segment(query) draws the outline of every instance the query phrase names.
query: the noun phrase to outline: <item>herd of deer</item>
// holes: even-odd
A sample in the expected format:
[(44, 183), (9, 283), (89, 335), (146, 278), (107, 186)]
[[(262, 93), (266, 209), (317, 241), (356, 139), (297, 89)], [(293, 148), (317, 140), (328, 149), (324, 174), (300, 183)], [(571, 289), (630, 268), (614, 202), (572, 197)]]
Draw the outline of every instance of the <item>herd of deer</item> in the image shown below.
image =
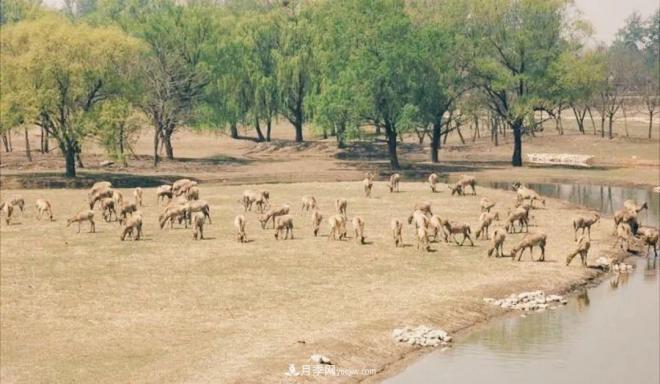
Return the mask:
[[(498, 257), (504, 256), (503, 246), (508, 234), (516, 232), (516, 226), (528, 233), (510, 250), (511, 259), (520, 261), (525, 250), (529, 249), (532, 260), (534, 247), (540, 248), (541, 255), (538, 261), (544, 261), (547, 236), (543, 231), (529, 233), (530, 210), (535, 209), (535, 202), (545, 206), (545, 201), (536, 191), (515, 182), (512, 186), (516, 193), (514, 207), (508, 210), (503, 225), (489, 229), (500, 217), (498, 212), (491, 212), (497, 203), (487, 197), (480, 198), (481, 212), (475, 238), (492, 241), (486, 255)], [(134, 189), (132, 202), (125, 201), (122, 193), (105, 180), (94, 184), (87, 194), (89, 209), (85, 209), (67, 219), (67, 227), (76, 222), (80, 233), (81, 222), (89, 222), (91, 232), (95, 232), (94, 209), (98, 204), (104, 221), (109, 222), (115, 219), (121, 226), (120, 240), (128, 238), (139, 240), (142, 235), (143, 218), (139, 209), (143, 206), (143, 190), (139, 187)], [(163, 205), (158, 221), (161, 229), (169, 222), (171, 228), (176, 223), (192, 227), (194, 239), (204, 239), (203, 231), (206, 220), (211, 224), (210, 205), (200, 198), (200, 189), (197, 182), (189, 179), (180, 179), (169, 185), (162, 185), (155, 189), (158, 205)], [(430, 251), (430, 241), (437, 241), (439, 234), (446, 243), (451, 239), (461, 247), (467, 239), (474, 246), (470, 224), (446, 220), (432, 213), (430, 202), (421, 202), (416, 204), (407, 219), (408, 224), (414, 225), (417, 249)], [(254, 208), (261, 215), (258, 219), (264, 230), (271, 221), (275, 239), (293, 239), (294, 219), (287, 204), (270, 208), (270, 192), (245, 190), (239, 201), (246, 213)], [(616, 243), (626, 250), (635, 237), (640, 240), (657, 256), (658, 232), (656, 228), (639, 226), (638, 213), (649, 206), (645, 203), (638, 205), (629, 199), (614, 216)], [(585, 267), (591, 239), (590, 228), (600, 220), (598, 212), (574, 217), (573, 222), (575, 249), (566, 257), (566, 266), (579, 254)], [(326, 220), (329, 226), (328, 240), (341, 240), (347, 237), (347, 211), (348, 203), (346, 199), (336, 199), (334, 203), (337, 212)], [(302, 212), (311, 212), (312, 234), (318, 236), (323, 217), (315, 197), (306, 194), (302, 199)], [(0, 204), (0, 211), (5, 217), (5, 223), (9, 225), (15, 209), (24, 210), (26, 200), (20, 196), (15, 196)], [(464, 195), (468, 188), (476, 196), (476, 179), (472, 176), (463, 175), (455, 184), (447, 186), (452, 195)], [(358, 215), (351, 219), (354, 237), (361, 244), (365, 243), (365, 220)], [(237, 241), (247, 242), (245, 214), (236, 215), (233, 223)], [(52, 222), (53, 213), (51, 204), (48, 200), (41, 198), (35, 201), (38, 221), (47, 216)], [(403, 245), (402, 233), (403, 222), (395, 217), (390, 223), (391, 234), (395, 247)], [(363, 181), (364, 193), (367, 198), (371, 197), (375, 175), (368, 171)], [(389, 177), (387, 184), (390, 192), (398, 192), (402, 175), (395, 173)], [(438, 175), (434, 173), (428, 177), (427, 181), (433, 194), (438, 191)], [(457, 241), (456, 235), (462, 235), (462, 242)]]

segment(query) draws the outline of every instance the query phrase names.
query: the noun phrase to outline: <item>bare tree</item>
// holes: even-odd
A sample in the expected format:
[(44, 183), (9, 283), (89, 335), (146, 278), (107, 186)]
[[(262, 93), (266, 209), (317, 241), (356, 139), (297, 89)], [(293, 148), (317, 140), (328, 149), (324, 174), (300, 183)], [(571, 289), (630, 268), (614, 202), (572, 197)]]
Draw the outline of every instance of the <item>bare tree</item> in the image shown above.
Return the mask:
[(660, 103), (660, 93), (658, 90), (658, 85), (651, 80), (644, 89), (642, 96), (642, 100), (646, 110), (646, 112), (649, 116), (648, 134), (648, 138), (651, 139), (652, 137), (652, 132), (654, 113), (656, 109)]

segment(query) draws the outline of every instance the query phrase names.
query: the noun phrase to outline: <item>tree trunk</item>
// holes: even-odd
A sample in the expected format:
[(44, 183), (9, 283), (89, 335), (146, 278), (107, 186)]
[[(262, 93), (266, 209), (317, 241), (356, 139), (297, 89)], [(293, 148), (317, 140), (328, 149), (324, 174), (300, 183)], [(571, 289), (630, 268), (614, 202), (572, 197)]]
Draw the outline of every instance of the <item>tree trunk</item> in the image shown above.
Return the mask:
[(45, 153), (49, 153), (49, 132), (47, 129), (43, 132), (45, 133), (44, 148)]
[(629, 137), (629, 133), (627, 123), (627, 115), (624, 103), (621, 103), (621, 107), (624, 118), (624, 128), (626, 136), (627, 137)]
[(654, 111), (650, 110), (652, 111), (649, 111), (649, 118), (650, 116), (648, 131), (648, 138), (651, 139), (652, 139), (652, 129), (653, 123)]
[(415, 129), (415, 134), (417, 135), (418, 139), (418, 144), (421, 145), (423, 144), (424, 140), (425, 133), (423, 130), (420, 134), (419, 130)]
[(609, 139), (613, 139), (613, 114), (610, 114), (608, 117), (608, 133)]
[(514, 149), (512, 159), (512, 166), (517, 167), (521, 167), (523, 163), (522, 162), (522, 121), (516, 119), (511, 126), (513, 131), (514, 139)]
[(340, 148), (344, 148), (345, 146), (344, 134), (345, 130), (345, 123), (342, 123), (338, 125), (335, 125), (335, 130), (337, 143), (337, 147)]
[(475, 115), (474, 118), (474, 123), (475, 135), (473, 141), (474, 142), (476, 142), (476, 138), (480, 138), (480, 132), (479, 117)]
[(8, 141), (7, 137), (7, 133), (3, 133), (2, 136), (2, 141), (6, 152), (10, 152), (10, 150)]
[(593, 131), (593, 132), (594, 137), (597, 133), (597, 130), (593, 116), (591, 110), (589, 106), (586, 107), (587, 112), (589, 115)]
[(45, 136), (45, 132), (46, 132), (44, 128), (42, 126), (41, 129), (40, 146), (40, 152), (43, 154), (45, 154), (44, 146)]
[(166, 155), (167, 159), (170, 160), (174, 160), (173, 149), (171, 141), (171, 133), (166, 133), (163, 138), (165, 147)]
[(238, 139), (238, 131), (236, 122), (231, 122), (230, 125), (230, 137), (233, 139)]
[(578, 127), (579, 132), (583, 134), (585, 134), (584, 125), (584, 119), (586, 115), (586, 110), (585, 110), (581, 112), (576, 108), (578, 107), (573, 106), (572, 108)]
[(438, 115), (433, 124), (432, 130), (431, 147), (431, 160), (434, 164), (439, 162), (439, 152), (441, 148), (441, 139), (442, 119), (442, 115)]
[(392, 169), (396, 170), (400, 170), (400, 165), (398, 160), (397, 151), (397, 133), (395, 127), (392, 123), (387, 123), (386, 121), (385, 125), (385, 129), (388, 140), (388, 149), (390, 160), (390, 164)]
[(463, 136), (460, 130), (460, 125), (457, 121), (455, 128), (457, 132), (462, 143), (463, 144), (465, 144), (465, 141)]
[(29, 162), (32, 162), (32, 158), (31, 154), (29, 138), (28, 131), (27, 127), (24, 127), (25, 145), (26, 155)]
[(76, 149), (71, 145), (66, 146), (61, 146), (64, 150), (66, 166), (66, 171), (65, 176), (71, 178), (76, 177)]
[(164, 152), (165, 139), (163, 134), (161, 132), (160, 137), (160, 142), (158, 154), (162, 156)]
[(272, 121), (272, 119), (268, 119), (267, 122), (267, 128), (266, 137), (266, 141), (269, 142), (271, 141)]
[(303, 142), (303, 131), (302, 120), (296, 120), (296, 122), (294, 126), (295, 130), (295, 141), (298, 142)]
[(84, 168), (84, 165), (80, 156), (80, 152), (77, 150), (76, 149), (75, 156), (78, 168)]
[(381, 127), (378, 125), (376, 125), (375, 135), (378, 136), (382, 135), (381, 134)]
[(255, 121), (255, 128), (257, 135), (257, 140), (258, 142), (262, 142), (265, 141), (265, 138), (261, 130), (260, 126), (260, 122), (258, 118), (256, 118)]
[(157, 129), (154, 134), (154, 164), (153, 162), (154, 167), (157, 167), (159, 162), (159, 143), (160, 131)]
[(601, 113), (601, 138), (604, 138), (605, 136), (605, 118), (606, 120), (604, 113)]
[(126, 157), (124, 154), (124, 134), (125, 136), (124, 129), (124, 124), (120, 124), (119, 145), (119, 151), (121, 158), (122, 163), (124, 167), (128, 166)]
[(495, 146), (497, 147), (499, 144), (499, 131), (498, 122), (494, 117), (491, 121), (491, 136)]

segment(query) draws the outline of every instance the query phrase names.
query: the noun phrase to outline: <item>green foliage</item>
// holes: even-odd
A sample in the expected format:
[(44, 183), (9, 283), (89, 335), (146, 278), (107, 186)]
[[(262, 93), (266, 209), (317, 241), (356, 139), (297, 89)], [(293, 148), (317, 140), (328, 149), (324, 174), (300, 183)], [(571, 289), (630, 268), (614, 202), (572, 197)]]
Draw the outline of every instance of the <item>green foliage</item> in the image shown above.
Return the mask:
[[(626, 60), (633, 62), (636, 67), (636, 71), (643, 71), (637, 75), (643, 77), (645, 83), (651, 82), (657, 85), (660, 74), (660, 7), (652, 16), (644, 21), (638, 12), (633, 12), (626, 20), (626, 24), (617, 33), (615, 40), (609, 50), (612, 58), (616, 61), (620, 62)], [(639, 68), (639, 64), (643, 64), (644, 68)]]
[[(118, 143), (130, 147), (137, 107), (154, 128), (154, 163), (159, 161), (160, 144), (164, 144), (168, 158), (173, 158), (172, 135), (182, 126), (222, 129), (229, 127), (236, 138), (238, 125), (254, 125), (259, 140), (269, 139), (271, 122), (282, 115), (295, 127), (296, 141), (303, 141), (303, 125), (311, 122), (317, 128), (335, 133), (339, 144), (360, 136), (364, 126), (378, 127), (386, 133), (392, 167), (399, 167), (396, 150), (398, 136), (421, 127), (432, 126), (432, 161), (436, 161), (446, 114), (455, 110), (464, 116), (477, 114), (485, 105), (502, 118), (514, 132), (514, 164), (521, 164), (520, 134), (534, 123), (535, 110), (554, 110), (561, 104), (586, 106), (604, 84), (612, 88), (620, 83), (644, 85), (647, 78), (656, 76), (659, 12), (647, 21), (633, 15), (607, 55), (583, 50), (582, 41), (590, 34), (590, 25), (567, 11), (570, 0), (383, 0), (284, 1), (248, 0), (178, 2), (174, 0), (67, 0), (64, 19), (41, 9), (37, 0), (2, 0), (2, 23), (9, 26), (3, 36), (2, 92), (0, 130), (35, 120), (50, 127), (67, 151), (79, 152), (86, 136), (94, 136), (115, 157)], [(65, 120), (56, 113), (62, 105), (66, 109)], [(265, 136), (260, 130), (262, 122), (269, 128)]]
[(471, 68), (477, 85), (487, 94), (491, 109), (505, 120), (514, 132), (514, 150), (512, 161), (513, 166), (522, 166), (522, 149), (521, 136), (524, 122), (532, 119), (535, 111), (547, 106), (547, 80), (552, 66), (571, 45), (563, 38), (565, 30), (568, 26), (564, 23), (567, 1), (563, 0), (474, 0), (470, 14), (469, 27), (479, 43), (477, 50), (479, 54)]
[(296, 141), (301, 142), (303, 138), (302, 127), (307, 118), (306, 113), (306, 97), (314, 90), (314, 75), (315, 71), (314, 48), (312, 41), (313, 24), (311, 20), (311, 11), (305, 10), (300, 14), (292, 15), (282, 24), (279, 45), (274, 56), (277, 63), (277, 81), (282, 115), (289, 120), (295, 129)]
[(606, 76), (607, 71), (606, 58), (600, 51), (588, 51), (581, 54), (573, 52), (565, 52), (555, 61), (551, 64), (547, 88), (549, 101), (555, 100), (571, 105), (584, 104), (588, 104), (597, 92)]
[(44, 14), (45, 12), (41, 7), (41, 0), (0, 0), (0, 25), (4, 25), (8, 23), (14, 23), (22, 20), (33, 19)]
[(317, 19), (326, 21), (317, 25), (319, 67), (323, 72), (323, 80), (320, 84), (316, 107), (321, 124), (330, 120), (342, 127), (352, 123), (377, 125), (385, 128), (388, 139), (391, 163), (394, 168), (399, 167), (396, 151), (396, 140), (398, 135), (412, 129), (415, 93), (422, 80), (420, 56), (416, 46), (414, 30), (411, 19), (406, 13), (403, 1), (392, 0), (375, 2), (367, 0), (350, 1), (342, 0), (324, 3)]
[(133, 105), (127, 99), (121, 98), (115, 98), (99, 105), (86, 118), (84, 122), (86, 128), (102, 146), (110, 157), (125, 164), (127, 163), (128, 153), (132, 152), (132, 148), (139, 135), (140, 130), (147, 122), (144, 116), (137, 112)]
[(74, 155), (79, 152), (84, 138), (90, 134), (86, 120), (99, 105), (120, 96), (129, 86), (130, 78), (125, 75), (130, 67), (135, 66), (141, 47), (140, 42), (127, 36), (116, 28), (93, 28), (83, 23), (73, 24), (62, 18), (49, 16), (33, 21), (24, 21), (4, 27), (1, 40), (3, 112), (7, 108), (14, 121), (28, 122), (47, 121), (44, 127), (57, 140), (61, 150), (67, 157), (67, 175), (75, 176)]

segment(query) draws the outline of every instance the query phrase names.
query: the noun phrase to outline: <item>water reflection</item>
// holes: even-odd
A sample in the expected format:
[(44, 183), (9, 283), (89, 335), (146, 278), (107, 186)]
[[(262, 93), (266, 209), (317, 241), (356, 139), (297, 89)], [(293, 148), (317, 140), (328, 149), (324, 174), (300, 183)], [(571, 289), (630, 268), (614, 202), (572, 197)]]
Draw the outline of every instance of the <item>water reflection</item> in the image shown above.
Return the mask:
[[(485, 329), (473, 333), (445, 352), (434, 352), (410, 367), (399, 375), (384, 382), (390, 383), (471, 383), (475, 382), (504, 383), (578, 383), (593, 382), (612, 383), (621, 382), (657, 384), (660, 380), (659, 364), (660, 325), (660, 291), (658, 285), (659, 266), (657, 258), (638, 259), (637, 267), (633, 272), (612, 275), (609, 282), (579, 293), (565, 307), (523, 317), (513, 316), (500, 319)], [(534, 184), (529, 186), (542, 194), (582, 205), (608, 215), (621, 208), (625, 200), (631, 199), (640, 203), (646, 201), (650, 208), (639, 215), (641, 222), (658, 227), (660, 219), (660, 195), (649, 190), (593, 185), (563, 184)], [(510, 190), (510, 183), (491, 183), (492, 187)]]
[(625, 285), (628, 281), (629, 277), (629, 273), (617, 273), (611, 278), (610, 283), (610, 287), (613, 289), (617, 289), (621, 285)]
[[(624, 200), (633, 200), (639, 203), (648, 202), (649, 209), (640, 212), (640, 219), (643, 224), (657, 227), (660, 223), (660, 194), (654, 192), (650, 189), (629, 188), (613, 186), (597, 185), (587, 185), (564, 183), (557, 184), (541, 183), (530, 183), (529, 187), (546, 196), (561, 199), (599, 211), (602, 215), (611, 215), (615, 212), (623, 207)], [(500, 189), (511, 190), (511, 183), (505, 182), (490, 182), (488, 186)]]
[(589, 294), (588, 295), (588, 290), (585, 289), (576, 295), (576, 309), (580, 312), (582, 312), (586, 310), (590, 303)]

